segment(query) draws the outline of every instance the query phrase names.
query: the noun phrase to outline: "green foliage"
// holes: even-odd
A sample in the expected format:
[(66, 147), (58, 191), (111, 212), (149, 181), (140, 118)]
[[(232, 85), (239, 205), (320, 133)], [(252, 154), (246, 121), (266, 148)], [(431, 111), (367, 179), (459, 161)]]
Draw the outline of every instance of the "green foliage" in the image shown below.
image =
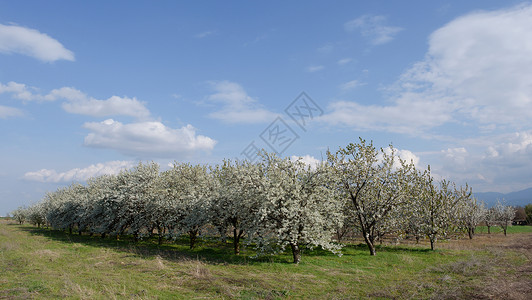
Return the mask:
[(525, 207), (526, 218), (527, 220), (527, 224), (532, 225), (532, 202), (531, 204), (527, 204)]

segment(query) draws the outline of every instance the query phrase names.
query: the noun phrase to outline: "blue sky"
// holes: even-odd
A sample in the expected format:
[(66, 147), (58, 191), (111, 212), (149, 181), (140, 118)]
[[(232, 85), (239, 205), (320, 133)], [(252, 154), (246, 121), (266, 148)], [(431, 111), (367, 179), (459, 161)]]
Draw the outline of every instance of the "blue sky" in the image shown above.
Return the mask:
[[(336, 149), (361, 137), (383, 147), (392, 142), (402, 157), (413, 160), (421, 169), (430, 164), (436, 178), (447, 178), (461, 184), (468, 182), (475, 191), (508, 192), (532, 187), (532, 3), (517, 1), (339, 1), (334, 3), (311, 1), (230, 2), (124, 1), (101, 2), (59, 1), (0, 1), (0, 216), (20, 206), (39, 201), (46, 191), (94, 176), (118, 172), (141, 161), (153, 160), (165, 167), (174, 160), (213, 164), (227, 158), (244, 158), (242, 151), (250, 144), (270, 150), (267, 141), (285, 156), (301, 156), (309, 162), (323, 158), (327, 149)], [(294, 105), (302, 108), (301, 92), (313, 100), (314, 113), (301, 128), (284, 110), (295, 100)], [(294, 139), (279, 146), (267, 133), (288, 126)]]

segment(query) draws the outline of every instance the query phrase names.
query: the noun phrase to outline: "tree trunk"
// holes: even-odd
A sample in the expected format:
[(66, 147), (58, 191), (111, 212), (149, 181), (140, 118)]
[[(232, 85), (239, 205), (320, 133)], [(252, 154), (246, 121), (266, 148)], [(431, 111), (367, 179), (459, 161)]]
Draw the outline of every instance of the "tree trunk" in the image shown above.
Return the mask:
[(228, 243), (227, 242), (227, 235), (226, 237), (227, 227), (224, 225), (218, 225), (217, 228), (218, 234), (220, 235), (221, 241), (224, 244)]
[(435, 241), (435, 237), (433, 236), (429, 236), (430, 243), (431, 249), (432, 250), (434, 250)]
[(236, 237), (235, 237), (233, 242), (234, 246), (234, 253), (235, 255), (239, 255), (240, 253), (240, 248), (239, 239)]
[(69, 226), (69, 234), (72, 234), (72, 226)]
[(337, 229), (336, 232), (337, 238), (337, 242), (340, 243), (341, 243), (341, 240), (342, 236), (340, 232), (340, 229)]
[(416, 236), (416, 244), (419, 244), (420, 237), (417, 235)]
[(468, 234), (470, 239), (473, 239), (473, 235), (474, 233), (472, 228), (468, 228)]
[(190, 249), (193, 249), (195, 246), (196, 239), (197, 235), (197, 230), (192, 230), (194, 231), (189, 231), (190, 243)]
[(375, 256), (376, 254), (376, 252), (374, 244), (374, 237), (367, 233), (364, 234), (365, 241), (368, 246), (370, 253), (371, 256)]
[(242, 230), (238, 230), (235, 228), (233, 228), (233, 239), (234, 251), (235, 255), (239, 255), (240, 253), (240, 239), (243, 233), (243, 231)]
[(487, 224), (488, 234), (491, 234), (491, 230), (490, 232), (491, 227), (492, 226), (488, 225)]
[(160, 227), (157, 228), (158, 232), (158, 245), (162, 245), (163, 243), (163, 239), (164, 235), (166, 232), (166, 228), (164, 225), (161, 229)]
[[(158, 245), (162, 245), (162, 235), (163, 233), (161, 232), (162, 230), (160, 226), (157, 226), (158, 241)], [(155, 227), (152, 231), (152, 235), (153, 234), (153, 230), (155, 230)]]
[(299, 264), (301, 260), (301, 251), (298, 245), (292, 243), (290, 244), (293, 256), (293, 263), (295, 264)]

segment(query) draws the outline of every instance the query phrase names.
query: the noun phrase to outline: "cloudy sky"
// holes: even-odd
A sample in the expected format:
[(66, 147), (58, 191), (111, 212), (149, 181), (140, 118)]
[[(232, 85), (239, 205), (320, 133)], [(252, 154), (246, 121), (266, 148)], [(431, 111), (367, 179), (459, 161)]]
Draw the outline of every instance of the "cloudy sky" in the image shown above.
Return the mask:
[(467, 182), (477, 191), (509, 192), (532, 187), (532, 2), (483, 0), (476, 1), (338, 1), (333, 5), (325, 1), (224, 2), (130, 1), (95, 2), (63, 1), (0, 1), (0, 216), (20, 206), (39, 201), (46, 191), (94, 176), (118, 172), (141, 161), (156, 161), (164, 167), (174, 161), (214, 164), (225, 158), (247, 158), (258, 148), (281, 152), (283, 156), (301, 156), (309, 162), (324, 157), (327, 149), (334, 150), (362, 137), (380, 147), (393, 143), (403, 157), (412, 159), (422, 168), (430, 165), (435, 175), (461, 184)]

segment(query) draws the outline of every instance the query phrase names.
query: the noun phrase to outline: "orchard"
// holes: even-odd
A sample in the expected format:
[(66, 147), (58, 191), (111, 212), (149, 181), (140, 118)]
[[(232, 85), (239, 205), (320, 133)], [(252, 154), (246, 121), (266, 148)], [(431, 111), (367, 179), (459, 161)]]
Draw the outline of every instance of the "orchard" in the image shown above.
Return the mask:
[(327, 153), (327, 160), (313, 166), (307, 165), (303, 161), (285, 158), (263, 151), (258, 162), (224, 160), (221, 165), (209, 166), (175, 162), (169, 170), (161, 172), (156, 162), (140, 163), (135, 167), (115, 175), (105, 175), (89, 179), (85, 184), (76, 183), (46, 194), (39, 203), (11, 212), (15, 220), (79, 234), (99, 235), (103, 238), (130, 235), (135, 241), (155, 237), (161, 243), (187, 237), (190, 248), (194, 248), (199, 238), (232, 239), (235, 256), (240, 254), (241, 245), (254, 248), (258, 256), (288, 251), (292, 253), (294, 263), (300, 263), (303, 249), (318, 247), (341, 255), (342, 239), (349, 233), (363, 238), (371, 255), (376, 255), (375, 243), (387, 235), (397, 238), (428, 238), (433, 250), (437, 241), (458, 233), (467, 233), (470, 239), (474, 237), (476, 225), (484, 223), (489, 226), (501, 226), (505, 233), (515, 214), (514, 208), (498, 203), (493, 209), (488, 209), (474, 198), (470, 186), (458, 186), (446, 180), (436, 181), (428, 168), (424, 170), (417, 169), (412, 162), (401, 160), (393, 146), (378, 149), (360, 138), (360, 141)]

